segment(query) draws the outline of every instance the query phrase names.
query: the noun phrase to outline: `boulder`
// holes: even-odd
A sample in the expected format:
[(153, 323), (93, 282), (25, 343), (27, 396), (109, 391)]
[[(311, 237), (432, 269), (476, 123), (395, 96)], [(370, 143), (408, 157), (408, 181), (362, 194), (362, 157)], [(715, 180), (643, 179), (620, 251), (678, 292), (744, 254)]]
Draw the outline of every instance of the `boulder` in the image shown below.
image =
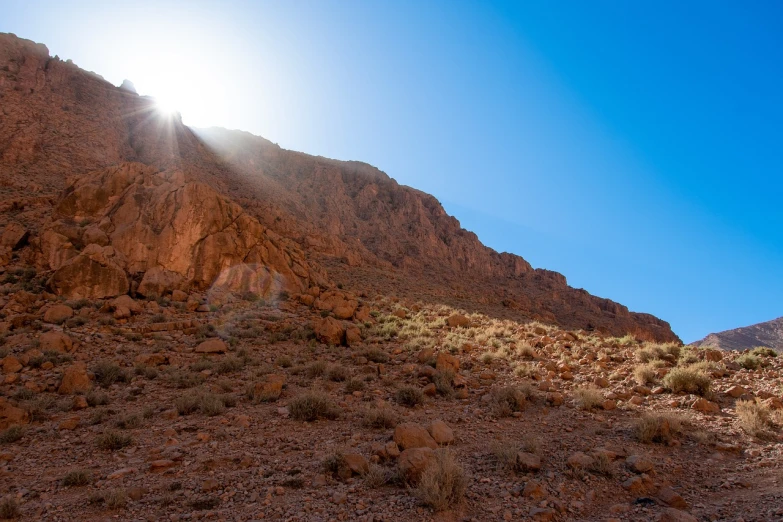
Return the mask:
[(657, 520), (659, 522), (698, 522), (697, 518), (684, 511), (679, 510), (674, 508), (666, 508), (660, 515)]
[(454, 373), (458, 372), (460, 368), (460, 362), (458, 358), (452, 355), (443, 352), (439, 352), (437, 356), (436, 363), (436, 369), (439, 371), (450, 371)]
[(29, 413), (23, 409), (15, 406), (8, 402), (4, 397), (0, 396), (0, 430), (7, 429), (9, 426), (27, 424), (29, 421)]
[(56, 351), (62, 353), (68, 353), (72, 352), (74, 348), (72, 339), (67, 334), (57, 331), (43, 332), (39, 337), (39, 348), (44, 351)]
[(427, 430), (434, 441), (438, 444), (446, 445), (451, 444), (454, 440), (454, 434), (452, 429), (444, 422), (440, 420), (433, 420), (430, 424)]
[(398, 466), (402, 479), (409, 484), (416, 484), (427, 467), (433, 465), (438, 461), (434, 450), (428, 447), (419, 447), (403, 450), (398, 459)]
[(65, 371), (57, 393), (64, 394), (85, 393), (89, 391), (91, 387), (91, 382), (85, 364), (81, 362), (76, 362), (68, 367)]
[(453, 314), (446, 319), (448, 326), (453, 328), (456, 327), (470, 327), (470, 320), (466, 316), (459, 314)]
[(2, 364), (1, 363), (2, 369), (4, 374), (10, 374), (17, 373), (21, 371), (23, 367), (22, 363), (14, 356), (8, 355), (1, 360)]
[(361, 343), (362, 340), (361, 331), (356, 325), (350, 324), (345, 328), (345, 344), (348, 346), (352, 346)]
[(720, 412), (720, 406), (716, 403), (703, 398), (699, 398), (690, 406), (695, 410), (704, 413), (716, 413)]
[(420, 448), (424, 447), (434, 449), (438, 448), (438, 445), (429, 432), (419, 425), (414, 423), (403, 423), (396, 426), (393, 437), (394, 442), (401, 448), (405, 450), (412, 448)]
[(56, 324), (60, 324), (73, 316), (74, 312), (72, 308), (64, 304), (57, 304), (50, 307), (45, 311), (43, 318), (44, 322)]
[(265, 376), (263, 381), (255, 384), (253, 390), (253, 396), (258, 400), (269, 401), (279, 399), (286, 381), (286, 374), (270, 374)]
[(665, 503), (670, 506), (674, 508), (683, 509), (687, 509), (688, 505), (681, 495), (677, 493), (670, 487), (662, 487), (658, 492), (656, 496)]
[(626, 464), (628, 468), (637, 473), (647, 473), (653, 470), (654, 466), (653, 462), (647, 458), (641, 455), (632, 455), (626, 458)]
[(97, 245), (89, 245), (78, 255), (66, 261), (61, 267), (56, 270), (49, 280), (48, 285), (55, 294), (60, 295), (73, 299), (98, 299), (127, 294), (130, 288), (128, 278), (125, 272), (115, 261), (110, 247), (101, 247)]
[(342, 344), (345, 338), (346, 331), (341, 322), (332, 317), (326, 317), (314, 322), (313, 329), (319, 341), (331, 345), (338, 345)]
[[(183, 283), (184, 279), (183, 276), (173, 271), (167, 270), (160, 266), (155, 266), (145, 272), (137, 290), (137, 293), (146, 297), (159, 297), (165, 295), (167, 291), (185, 293), (178, 289)], [(185, 294), (183, 301), (188, 298)]]
[(568, 457), (567, 461), (567, 465), (571, 468), (576, 469), (584, 469), (589, 467), (594, 463), (594, 459), (582, 452), (577, 452)]
[(195, 349), (195, 353), (212, 354), (221, 354), (227, 352), (227, 346), (223, 340), (215, 338), (211, 338), (213, 339), (208, 339), (199, 344)]
[(516, 464), (518, 469), (523, 472), (538, 472), (541, 468), (541, 460), (539, 456), (528, 452), (518, 452), (516, 460)]
[(13, 250), (17, 250), (26, 245), (30, 234), (28, 230), (22, 225), (16, 222), (10, 222), (5, 228), (0, 238), (0, 247), (4, 247)]

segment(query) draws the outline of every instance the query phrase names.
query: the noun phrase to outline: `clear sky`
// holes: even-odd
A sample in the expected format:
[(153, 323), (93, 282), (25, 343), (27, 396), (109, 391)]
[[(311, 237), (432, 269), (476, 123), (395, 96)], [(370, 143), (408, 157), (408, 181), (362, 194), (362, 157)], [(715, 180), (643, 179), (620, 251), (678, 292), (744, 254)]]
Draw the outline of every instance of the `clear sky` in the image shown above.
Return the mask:
[(534, 265), (563, 272), (570, 284), (666, 319), (687, 343), (714, 332), (783, 316), (783, 1), (529, 1), (509, 2), (329, 1), (113, 2), (1, 0), (0, 30), (48, 44), (50, 51), (116, 83), (130, 78), (142, 94), (158, 95), (179, 109), (187, 125), (237, 128), (259, 134), (287, 148), (330, 157), (367, 161), (402, 183), (434, 194), (461, 223), (494, 249), (520, 254)]

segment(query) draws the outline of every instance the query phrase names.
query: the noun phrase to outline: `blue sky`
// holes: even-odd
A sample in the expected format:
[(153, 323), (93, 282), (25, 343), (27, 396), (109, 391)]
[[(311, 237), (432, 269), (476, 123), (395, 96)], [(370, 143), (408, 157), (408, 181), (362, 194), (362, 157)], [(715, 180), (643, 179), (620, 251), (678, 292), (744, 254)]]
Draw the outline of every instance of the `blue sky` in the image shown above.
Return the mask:
[(489, 247), (522, 255), (535, 266), (563, 272), (570, 284), (668, 320), (686, 343), (713, 332), (783, 316), (783, 2), (688, 1), (362, 2), (352, 0), (307, 2), (109, 2), (4, 0), (0, 29), (48, 44), (50, 51), (119, 84), (125, 77), (135, 82), (140, 92), (165, 97), (181, 110), (185, 122), (197, 126), (215, 125), (252, 131), (288, 148), (335, 158), (365, 160), (401, 182), (433, 194)]

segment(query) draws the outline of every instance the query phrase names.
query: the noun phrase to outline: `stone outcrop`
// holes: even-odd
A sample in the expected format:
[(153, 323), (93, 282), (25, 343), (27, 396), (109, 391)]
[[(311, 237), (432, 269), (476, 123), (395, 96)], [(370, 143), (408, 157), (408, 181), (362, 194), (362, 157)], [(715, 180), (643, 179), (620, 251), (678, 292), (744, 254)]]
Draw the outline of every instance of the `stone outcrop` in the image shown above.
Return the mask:
[(131, 281), (140, 280), (135, 290), (143, 295), (158, 295), (185, 288), (243, 290), (266, 296), (285, 290), (302, 291), (313, 283), (309, 265), (300, 251), (263, 226), (240, 207), (201, 182), (190, 181), (180, 171), (163, 171), (137, 163), (127, 163), (83, 176), (67, 189), (54, 207), (53, 220), (44, 227), (44, 235), (64, 237), (63, 244), (69, 244), (76, 255), (63, 262), (44, 251), (43, 260), (54, 272), (50, 284), (55, 292), (68, 297), (98, 298), (122, 295), (129, 291)]

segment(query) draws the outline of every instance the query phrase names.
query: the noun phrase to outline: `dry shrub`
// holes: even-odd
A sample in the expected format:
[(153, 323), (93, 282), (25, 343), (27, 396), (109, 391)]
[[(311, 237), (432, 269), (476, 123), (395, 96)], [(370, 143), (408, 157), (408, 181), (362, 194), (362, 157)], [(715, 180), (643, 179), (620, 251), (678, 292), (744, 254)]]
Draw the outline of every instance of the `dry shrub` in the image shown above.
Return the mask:
[(463, 468), (457, 461), (452, 452), (447, 449), (438, 449), (436, 453), (436, 460), (423, 472), (414, 492), (421, 502), (437, 511), (442, 511), (461, 502), (468, 484), (468, 478)]
[(292, 418), (296, 420), (307, 421), (313, 421), (322, 418), (332, 420), (338, 418), (341, 412), (328, 395), (322, 392), (309, 391), (302, 394), (294, 398), (289, 405), (289, 412)]
[(749, 370), (755, 370), (761, 367), (762, 363), (761, 359), (757, 356), (751, 353), (747, 353), (749, 354), (744, 354), (736, 358), (735, 361), (738, 364), (743, 368)]
[(528, 386), (507, 386), (509, 387), (496, 388), (491, 391), (491, 410), (494, 415), (500, 417), (506, 417), (510, 416), (515, 412), (523, 410), (527, 399), (532, 395), (532, 389)]
[(675, 437), (683, 432), (683, 422), (681, 418), (675, 415), (667, 414), (655, 414), (645, 413), (634, 423), (634, 434), (637, 440), (643, 443), (655, 442), (669, 444)]
[(9, 496), (4, 499), (0, 503), (0, 519), (17, 519), (21, 514), (17, 502), (14, 498)]
[(395, 411), (388, 405), (383, 405), (383, 406), (366, 410), (363, 416), (362, 424), (368, 427), (382, 429), (395, 427), (398, 422), (398, 417)]
[(736, 403), (736, 412), (741, 428), (747, 433), (755, 437), (763, 439), (772, 437), (769, 428), (773, 425), (769, 407), (762, 403), (759, 399), (752, 401), (747, 401), (741, 400)]
[(592, 387), (579, 387), (574, 390), (574, 396), (578, 407), (583, 410), (590, 410), (599, 406), (603, 401), (603, 394), (598, 388)]
[(360, 379), (353, 378), (347, 381), (345, 385), (345, 389), (346, 393), (352, 393), (358, 391), (363, 391), (366, 386), (364, 382)]
[(512, 470), (516, 468), (517, 462), (517, 455), (521, 450), (519, 445), (512, 441), (506, 440), (502, 440), (500, 441), (493, 441), (490, 446), (490, 450), (495, 461), (500, 468), (504, 468)]
[(436, 373), (433, 378), (433, 382), (436, 387), (436, 391), (441, 395), (445, 397), (451, 397), (454, 393), (453, 382), (455, 374), (452, 370), (443, 370)]
[(364, 479), (365, 484), (370, 488), (378, 488), (390, 484), (400, 482), (400, 478), (396, 469), (387, 468), (372, 462), (369, 467), (369, 471), (365, 474)]
[(97, 437), (96, 441), (99, 448), (112, 451), (119, 450), (132, 444), (132, 438), (128, 435), (112, 431), (107, 431)]
[(8, 428), (2, 432), (0, 432), (0, 443), (4, 444), (8, 444), (16, 442), (22, 438), (24, 433), (23, 428), (17, 425), (13, 425)]
[(396, 400), (399, 404), (410, 407), (414, 407), (424, 402), (424, 396), (422, 391), (420, 388), (413, 386), (403, 386), (397, 390), (395, 397)]
[(657, 366), (653, 363), (646, 363), (635, 366), (634, 370), (634, 377), (637, 383), (643, 386), (649, 384), (655, 383), (657, 379)]
[(330, 380), (336, 382), (343, 382), (349, 377), (349, 373), (347, 369), (343, 366), (338, 364), (334, 364), (329, 366), (326, 373), (326, 377)]
[(767, 347), (759, 346), (761, 347), (756, 347), (751, 350), (750, 354), (759, 357), (768, 357), (772, 358), (777, 357), (777, 352), (771, 348)]
[(97, 383), (104, 387), (108, 387), (112, 384), (119, 382), (123, 383), (129, 381), (130, 379), (126, 371), (115, 364), (109, 362), (101, 361), (92, 369)]
[(80, 486), (84, 486), (89, 484), (92, 480), (91, 474), (88, 470), (81, 469), (68, 472), (62, 480), (62, 484), (67, 487)]
[(669, 371), (663, 380), (663, 385), (675, 393), (682, 392), (696, 394), (702, 396), (709, 394), (711, 386), (711, 378), (702, 371), (691, 367), (678, 367)]
[(310, 378), (314, 378), (319, 377), (325, 374), (327, 367), (327, 362), (322, 360), (318, 360), (311, 363), (306, 367), (305, 372), (306, 376)]
[(593, 455), (593, 459), (587, 469), (594, 474), (610, 477), (614, 476), (614, 470), (612, 464), (612, 459), (604, 453)]

